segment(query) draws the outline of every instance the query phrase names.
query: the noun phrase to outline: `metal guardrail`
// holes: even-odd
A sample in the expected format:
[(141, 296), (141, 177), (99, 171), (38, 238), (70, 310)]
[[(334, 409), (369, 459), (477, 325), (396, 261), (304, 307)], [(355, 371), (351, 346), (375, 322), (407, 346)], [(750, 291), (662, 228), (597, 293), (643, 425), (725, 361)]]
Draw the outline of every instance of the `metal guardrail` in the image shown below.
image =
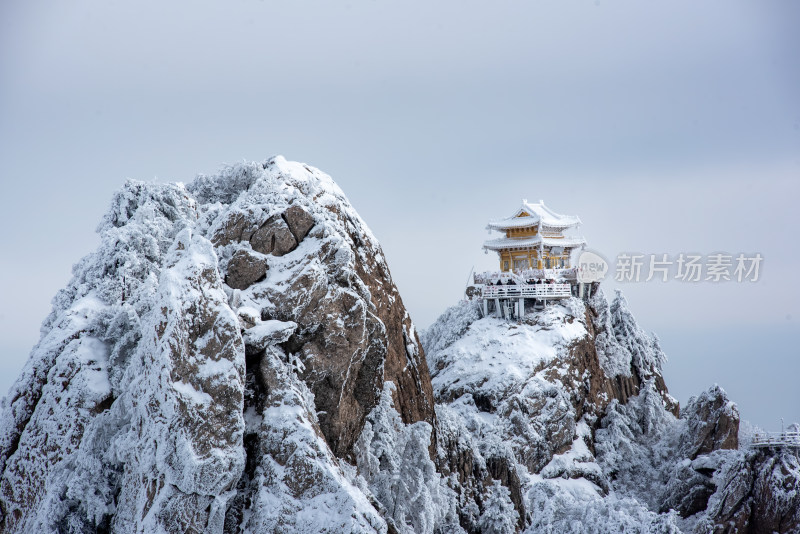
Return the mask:
[(800, 448), (800, 432), (773, 432), (769, 433), (758, 433), (754, 435), (751, 443), (751, 447), (759, 448), (776, 447), (796, 447)]
[(570, 284), (538, 284), (536, 285), (510, 285), (484, 286), (482, 289), (482, 298), (567, 298), (572, 296)]

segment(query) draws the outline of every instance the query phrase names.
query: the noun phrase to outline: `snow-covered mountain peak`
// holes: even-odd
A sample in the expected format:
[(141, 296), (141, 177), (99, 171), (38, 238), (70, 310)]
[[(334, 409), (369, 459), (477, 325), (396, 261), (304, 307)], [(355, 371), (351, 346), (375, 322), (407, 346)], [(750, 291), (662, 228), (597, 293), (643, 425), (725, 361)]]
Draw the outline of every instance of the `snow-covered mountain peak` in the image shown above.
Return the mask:
[[(450, 310), (446, 319), (438, 321), (428, 332), (427, 336), (437, 335), (455, 339), (445, 346), (429, 347), (428, 355), (434, 389), (437, 397), (453, 400), (466, 392), (496, 399), (512, 391), (519, 391), (534, 379), (535, 375), (560, 355), (565, 356), (573, 342), (588, 334), (582, 302), (575, 300), (571, 309), (561, 305), (552, 305), (542, 312), (533, 314), (525, 322), (515, 323), (492, 317), (478, 318), (479, 308), (470, 302)], [(456, 338), (456, 332), (444, 330), (451, 326), (459, 330), (472, 318), (465, 331)], [(461, 315), (455, 322), (451, 322), (453, 315)]]
[[(588, 300), (569, 299), (526, 314), (524, 321), (514, 322), (483, 316), (477, 302), (465, 301), (447, 310), (422, 336), (437, 401), (439, 457), (438, 464), (460, 496), (460, 523), (469, 531), (480, 532), (487, 513), (484, 499), (493, 492), (487, 481), (498, 480), (508, 489), (508, 506), (495, 504), (503, 509), (513, 508), (516, 528), (531, 532), (710, 532), (727, 516), (741, 522), (752, 506), (764, 506), (764, 494), (745, 505), (718, 496), (731, 481), (747, 487), (728, 466), (742, 461), (738, 445), (739, 412), (718, 385), (692, 399), (682, 412), (667, 391), (661, 371), (666, 358), (655, 336), (642, 331), (621, 292), (609, 303), (601, 291)], [(769, 521), (797, 522), (797, 516), (781, 490), (782, 503)], [(777, 476), (773, 467), (763, 467), (753, 459), (755, 477)], [(797, 488), (798, 479), (790, 474), (781, 482)]]
[(110, 209), (99, 226), (101, 245), (75, 266), (73, 279), (58, 295), (24, 371), (4, 401), (0, 427), (0, 520), (3, 531), (235, 532), (240, 531), (386, 531), (386, 523), (345, 470), (368, 414), (379, 403), (385, 382), (395, 383), (394, 408), (405, 423), (434, 423), (432, 390), (413, 325), (395, 288), (379, 244), (332, 178), (311, 167), (276, 157), (265, 162), (230, 165), (214, 176), (200, 176), (188, 186), (127, 181), (113, 197)]
[(101, 245), (75, 265), (71, 282), (58, 293), (25, 368), (0, 407), (0, 529), (4, 532), (412, 533), (603, 532), (790, 532), (800, 526), (800, 462), (793, 450), (739, 450), (739, 411), (718, 386), (692, 398), (682, 412), (667, 391), (661, 370), (666, 358), (655, 337), (641, 330), (621, 293), (609, 303), (600, 291), (588, 300), (569, 298), (529, 314), (522, 323), (484, 317), (474, 301), (451, 307), (418, 339), (377, 240), (332, 179), (317, 169), (276, 156), (260, 163), (238, 163), (185, 185), (126, 181), (98, 227)]

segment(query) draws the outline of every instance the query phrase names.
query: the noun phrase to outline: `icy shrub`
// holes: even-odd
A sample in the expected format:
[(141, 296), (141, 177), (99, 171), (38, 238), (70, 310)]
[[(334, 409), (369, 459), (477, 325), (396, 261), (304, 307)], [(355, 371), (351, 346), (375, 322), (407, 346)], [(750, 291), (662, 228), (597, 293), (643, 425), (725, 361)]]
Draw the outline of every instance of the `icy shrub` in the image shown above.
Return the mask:
[(431, 439), (431, 426), (425, 422), (404, 425), (392, 402), (393, 382), (386, 382), (379, 403), (368, 416), (363, 430), (355, 446), (356, 460), (359, 475), (365, 479), (370, 490), (383, 507), (385, 516), (400, 532), (412, 534), (433, 533), (434, 527), (445, 523), (456, 523), (453, 506), (454, 494), (442, 481), (429, 457), (428, 449)]
[(224, 204), (232, 204), (240, 194), (250, 188), (264, 173), (265, 164), (253, 162), (224, 166), (218, 174), (211, 176), (199, 174), (187, 189), (202, 203), (211, 203), (220, 202)]
[(631, 355), (616, 339), (613, 327), (611, 309), (601, 289), (589, 299), (589, 307), (596, 313), (593, 322), (595, 333), (595, 344), (601, 367), (608, 377), (622, 376), (626, 377), (631, 376)]
[[(445, 348), (461, 337), (472, 323), (480, 319), (481, 315), (478, 302), (466, 301), (449, 308), (428, 328), (420, 333), (421, 342), (426, 354), (433, 354)], [(427, 363), (432, 367), (432, 361)]]
[(53, 301), (53, 310), (43, 324), (42, 333), (46, 333), (62, 313), (76, 300), (93, 292), (105, 303), (111, 305), (129, 303), (134, 304), (136, 313), (140, 316), (147, 311), (155, 293), (162, 261), (178, 232), (194, 220), (196, 216), (196, 205), (181, 184), (151, 184), (130, 180), (114, 196), (109, 210), (98, 227), (101, 243), (97, 251), (81, 259), (73, 268), (73, 277), (67, 287), (59, 291)]
[(668, 360), (659, 345), (658, 339), (645, 333), (638, 324), (630, 311), (626, 299), (618, 290), (610, 307), (612, 325), (616, 340), (624, 350), (630, 353), (634, 366), (639, 370), (640, 378), (644, 379), (660, 373), (663, 365)]
[(484, 504), (484, 510), (480, 517), (478, 524), (480, 531), (484, 534), (512, 534), (516, 532), (516, 519), (518, 516), (510, 497), (510, 491), (498, 481), (494, 480), (493, 485), (487, 488), (487, 495)]
[(664, 471), (665, 464), (674, 459), (674, 449), (681, 425), (677, 425), (677, 419), (665, 409), (663, 400), (651, 379), (643, 385), (639, 395), (632, 398), (624, 405), (614, 401), (608, 406), (607, 413), (595, 435), (595, 447), (597, 460), (607, 478), (612, 481), (612, 487), (621, 490), (657, 509), (660, 505), (659, 496), (668, 475)]
[(528, 494), (528, 505), (531, 511), (532, 521), (525, 532), (529, 534), (609, 534), (622, 532), (628, 534), (680, 534), (674, 513), (658, 515), (650, 511), (635, 499), (629, 498), (619, 498), (612, 494), (604, 498), (600, 498), (581, 487), (581, 481), (574, 481), (573, 487), (559, 482), (542, 481), (534, 484)]

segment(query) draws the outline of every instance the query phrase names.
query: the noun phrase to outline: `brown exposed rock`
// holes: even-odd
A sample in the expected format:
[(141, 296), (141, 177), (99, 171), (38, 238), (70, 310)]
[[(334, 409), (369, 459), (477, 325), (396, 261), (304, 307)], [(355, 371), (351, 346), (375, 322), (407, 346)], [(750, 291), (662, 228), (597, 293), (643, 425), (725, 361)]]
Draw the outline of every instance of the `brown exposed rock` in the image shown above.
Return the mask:
[(795, 452), (788, 450), (762, 450), (745, 453), (739, 462), (727, 471), (730, 476), (719, 490), (720, 495), (712, 497), (712, 502), (707, 514), (714, 524), (711, 531), (715, 534), (795, 534), (800, 531), (800, 460)]
[(262, 259), (257, 257), (246, 249), (239, 249), (233, 255), (228, 263), (225, 281), (228, 286), (234, 289), (245, 289), (254, 283), (259, 281), (265, 278), (268, 267), (266, 262)]
[(242, 241), (247, 241), (258, 227), (256, 223), (256, 213), (252, 210), (246, 211), (234, 211), (229, 213), (221, 224), (214, 233), (211, 240), (214, 245), (219, 247)]
[[(314, 499), (323, 499), (337, 492), (338, 499), (349, 499), (348, 493), (340, 492), (343, 477), (338, 470), (336, 461), (324, 441), (313, 412), (314, 407), (306, 402), (302, 392), (304, 388), (296, 376), (285, 363), (286, 354), (272, 343), (281, 341), (285, 333), (294, 328), (294, 323), (284, 324), (286, 329), (269, 327), (277, 334), (270, 337), (261, 351), (247, 354), (247, 386), (245, 392), (245, 409), (265, 416), (261, 423), (250, 425), (244, 437), (247, 463), (243, 475), (238, 482), (236, 494), (226, 512), (224, 533), (253, 532), (281, 533), (286, 532), (364, 532), (354, 526), (368, 522), (377, 523), (378, 511), (371, 509), (359, 509), (351, 500), (351, 521), (338, 517), (338, 524), (323, 516), (316, 525), (309, 526), (303, 512), (307, 512), (308, 502)], [(282, 411), (291, 411), (293, 417), (281, 417)], [(373, 501), (376, 508), (381, 505)]]
[(283, 213), (282, 217), (286, 222), (290, 230), (298, 243), (304, 239), (314, 225), (315, 224), (314, 219), (311, 215), (298, 205), (292, 205)]
[(254, 250), (263, 254), (272, 254), (275, 256), (281, 256), (295, 249), (298, 243), (295, 237), (284, 220), (278, 216), (269, 220), (257, 229), (250, 238), (250, 242)]
[(260, 322), (260, 314), (258, 311), (251, 308), (239, 308), (237, 311), (237, 315), (241, 329), (246, 330), (253, 327)]
[(726, 392), (716, 385), (698, 397), (691, 398), (684, 411), (683, 417), (687, 419), (689, 436), (691, 440), (687, 445), (687, 457), (693, 460), (699, 455), (722, 449), (734, 450), (738, 448), (739, 412), (737, 408), (728, 398)]
[(489, 473), (493, 479), (500, 481), (501, 484), (509, 489), (511, 500), (518, 514), (517, 523), (520, 531), (524, 529), (525, 523), (525, 509), (520, 480), (515, 469), (511, 464), (510, 459), (501, 456), (487, 458), (486, 465)]
[[(262, 311), (262, 320), (277, 319), (299, 324), (297, 333), (284, 345), (288, 353), (300, 354), (305, 367), (302, 377), (313, 392), (321, 428), (333, 452), (340, 457), (347, 457), (363, 427), (365, 417), (377, 403), (384, 381), (393, 381), (397, 387), (394, 392), (395, 406), (405, 423), (434, 420), (433, 395), (426, 361), (410, 318), (392, 281), (378, 244), (372, 242), (370, 236), (357, 230), (363, 224), (332, 210), (341, 219), (339, 223), (345, 230), (344, 240), (326, 241), (299, 264), (294, 276), (288, 278), (287, 286), (258, 288), (255, 296), (273, 304)], [(302, 265), (318, 265), (324, 267), (301, 269)]]
[(233, 211), (226, 216), (213, 235), (212, 240), (215, 246), (219, 247), (238, 242), (249, 241), (256, 252), (281, 256), (295, 249), (300, 241), (305, 237), (314, 225), (314, 218), (299, 206), (291, 206), (281, 215), (275, 215), (264, 221), (260, 212), (252, 208), (244, 211)]

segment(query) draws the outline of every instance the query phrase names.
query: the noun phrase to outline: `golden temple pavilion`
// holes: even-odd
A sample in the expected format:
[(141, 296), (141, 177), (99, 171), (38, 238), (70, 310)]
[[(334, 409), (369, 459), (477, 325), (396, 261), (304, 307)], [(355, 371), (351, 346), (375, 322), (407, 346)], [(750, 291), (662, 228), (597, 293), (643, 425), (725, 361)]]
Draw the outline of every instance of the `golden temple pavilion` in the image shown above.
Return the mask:
[(500, 271), (519, 273), (531, 269), (569, 269), (571, 253), (576, 249), (584, 247), (586, 243), (584, 237), (564, 232), (578, 227), (581, 223), (579, 217), (575, 216), (558, 214), (546, 206), (543, 201), (533, 204), (524, 199), (521, 205), (510, 217), (491, 221), (487, 224), (487, 229), (503, 232), (504, 236), (484, 242), (483, 249), (497, 252), (500, 260)]

